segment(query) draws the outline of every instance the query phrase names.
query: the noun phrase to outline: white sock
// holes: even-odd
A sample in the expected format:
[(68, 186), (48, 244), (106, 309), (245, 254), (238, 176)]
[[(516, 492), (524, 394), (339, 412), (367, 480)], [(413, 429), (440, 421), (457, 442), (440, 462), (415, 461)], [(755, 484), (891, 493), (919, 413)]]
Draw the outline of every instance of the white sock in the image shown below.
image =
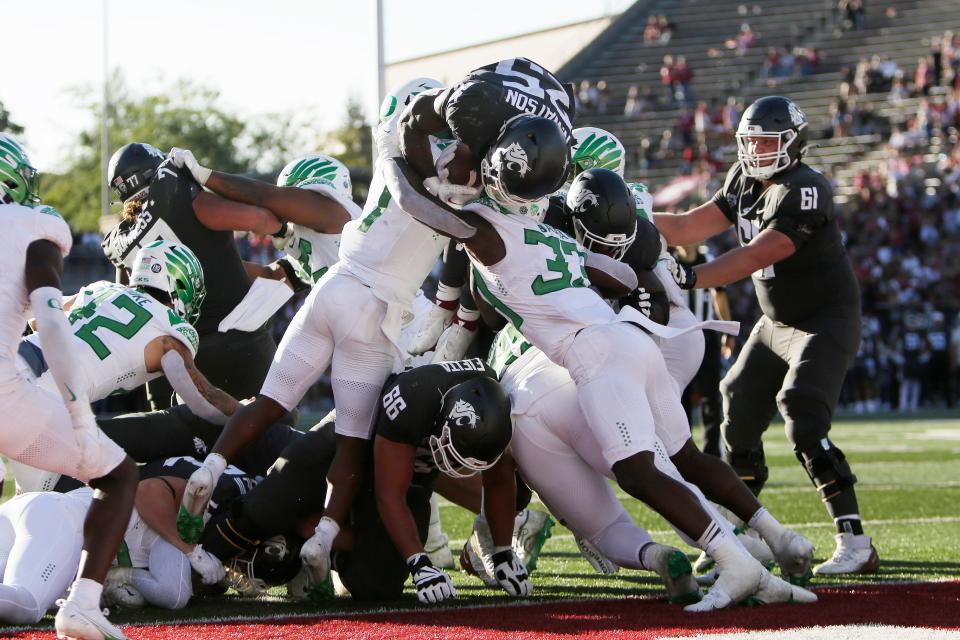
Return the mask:
[(96, 582), (90, 579), (78, 578), (73, 582), (67, 601), (74, 602), (82, 609), (98, 609), (103, 588), (102, 584)]
[(716, 560), (714, 552), (723, 542), (727, 538), (726, 534), (719, 524), (712, 520), (707, 528), (696, 542), (696, 545)]
[(756, 530), (764, 540), (769, 543), (776, 543), (781, 537), (785, 533), (786, 529), (778, 520), (769, 513), (765, 507), (761, 507), (749, 520), (748, 525)]

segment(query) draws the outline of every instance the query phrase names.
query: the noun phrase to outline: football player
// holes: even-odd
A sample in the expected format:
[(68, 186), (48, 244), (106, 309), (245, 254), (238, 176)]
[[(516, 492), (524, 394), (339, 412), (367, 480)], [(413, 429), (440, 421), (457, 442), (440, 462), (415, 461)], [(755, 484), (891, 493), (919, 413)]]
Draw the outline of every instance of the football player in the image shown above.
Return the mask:
[[(4, 354), (0, 359), (0, 450), (11, 460), (76, 477), (89, 483), (96, 492), (83, 525), (83, 550), (80, 557), (79, 574), (57, 614), (55, 624), (59, 636), (84, 639), (125, 638), (122, 632), (105, 618), (99, 607), (103, 581), (120, 544), (132, 509), (136, 485), (136, 467), (123, 451), (98, 430), (87, 398), (82, 391), (82, 376), (75, 356), (71, 327), (61, 309), (63, 258), (71, 249), (72, 237), (68, 226), (53, 208), (41, 205), (37, 190), (38, 175), (20, 144), (8, 134), (0, 134), (0, 213), (5, 221), (4, 249), (0, 255), (0, 270), (5, 276), (0, 283), (0, 317)], [(16, 367), (16, 350), (31, 308), (47, 349), (47, 363), (57, 384), (59, 396), (24, 379)], [(9, 588), (3, 595), (29, 610), (37, 605), (30, 595)]]
[[(218, 327), (248, 294), (252, 284), (236, 247), (233, 230), (243, 230), (265, 235), (283, 233), (283, 223), (267, 209), (228, 200), (202, 189), (187, 169), (179, 166), (150, 144), (132, 143), (119, 148), (110, 159), (108, 177), (111, 188), (123, 203), (123, 219), (103, 239), (104, 252), (118, 269), (118, 282), (126, 282), (137, 251), (159, 239), (189, 246), (202, 266), (208, 287), (203, 314), (195, 326), (201, 338), (197, 361), (198, 368), (218, 387), (239, 398), (252, 397), (260, 387), (277, 348), (266, 324), (251, 332), (235, 330), (220, 332)], [(148, 388), (153, 408), (169, 407), (170, 387), (161, 383)]]
[(318, 154), (295, 159), (282, 168), (275, 186), (264, 182), (208, 169), (199, 164), (191, 151), (175, 148), (169, 153), (176, 166), (187, 168), (200, 185), (227, 199), (268, 209), (283, 222), (274, 240), (274, 245), (288, 255), (279, 264), (283, 278), (297, 291), (311, 288), (337, 260), (341, 233), (345, 224), (360, 216), (362, 210), (352, 201), (352, 189), (349, 171), (340, 161), (330, 156)]
[(574, 114), (573, 86), (563, 84), (549, 71), (525, 57), (502, 60), (471, 71), (464, 79), (447, 89), (418, 96), (403, 113), (399, 123), (399, 145), (386, 148), (388, 157), (402, 155), (420, 177), (424, 188), (447, 204), (463, 204), (480, 194), (479, 185), (454, 185), (438, 177), (436, 164), (430, 153), (429, 137), (448, 130), (458, 143), (466, 146), (474, 158), (481, 159), (479, 166), (487, 190), (495, 189), (501, 198), (519, 203), (532, 201), (546, 196), (562, 186), (566, 173), (566, 165), (555, 158), (546, 157), (532, 164), (523, 159), (524, 149), (503, 143), (520, 135), (536, 135), (537, 126), (523, 116), (530, 115), (556, 124), (568, 144), (572, 143), (572, 121)]
[[(327, 368), (331, 367), (333, 394), (338, 413), (336, 454), (328, 475), (332, 488), (330, 499), (314, 537), (300, 550), (316, 584), (323, 583), (329, 569), (331, 545), (346, 517), (361, 480), (381, 387), (405, 356), (398, 342), (403, 316), (447, 240), (403, 213), (385, 186), (382, 165), (379, 161), (362, 216), (343, 226), (338, 262), (318, 281), (286, 331), (276, 357), (256, 401), (233, 414), (201, 470), (196, 473), (185, 496), (184, 510), (195, 518), (201, 514), (217, 477), (225, 466), (253, 437), (294, 407)], [(396, 124), (400, 114), (395, 112), (377, 127), (377, 144), (395, 146)], [(402, 104), (425, 87), (420, 79), (413, 86), (407, 85), (392, 100)], [(431, 144), (436, 155), (447, 144), (433, 137)]]
[[(16, 624), (32, 624), (38, 622), (66, 589), (75, 575), (81, 552), (84, 516), (93, 498), (92, 489), (85, 487), (66, 493), (41, 492), (20, 494), (0, 506), (0, 554), (4, 559), (4, 570), (0, 587), (0, 621)], [(141, 513), (146, 506), (141, 501), (144, 496), (142, 483), (137, 490), (137, 508), (133, 512), (113, 567), (108, 574), (102, 597), (104, 605), (142, 606), (146, 604), (169, 609), (180, 609), (186, 605), (192, 594), (190, 578), (191, 566), (184, 554), (147, 525)], [(223, 567), (216, 559), (203, 557), (209, 560), (203, 567), (212, 572), (209, 579), (223, 577)]]
[[(164, 241), (155, 241), (137, 252), (130, 278), (131, 286), (100, 281), (83, 287), (79, 293), (66, 299), (63, 304), (72, 333), (72, 345), (78, 375), (76, 392), (85, 394), (93, 402), (116, 392), (129, 391), (163, 375), (195, 416), (222, 425), (239, 404), (234, 398), (210, 384), (193, 363), (199, 338), (193, 324), (197, 320), (206, 292), (203, 272), (194, 254), (186, 246)], [(54, 392), (56, 383), (48, 367), (48, 350), (43, 349), (44, 336), (42, 330), (23, 339), (17, 353), (17, 369), (24, 378)], [(33, 491), (55, 487), (59, 474), (28, 469), (14, 460), (12, 465), (19, 490)]]
[(675, 280), (684, 288), (710, 288), (734, 282), (751, 274), (763, 313), (721, 385), (725, 412), (721, 428), (727, 460), (756, 493), (761, 490), (768, 476), (761, 438), (778, 409), (784, 417), (787, 437), (836, 525), (837, 550), (830, 559), (814, 568), (814, 574), (874, 573), (879, 567), (878, 555), (862, 525), (854, 486), (856, 479), (842, 451), (829, 438), (831, 420), (845, 374), (858, 348), (861, 324), (859, 288), (845, 250), (833, 206), (833, 193), (828, 179), (801, 161), (807, 146), (808, 120), (793, 99), (770, 95), (754, 102), (746, 111), (737, 129), (738, 161), (729, 170), (724, 184), (712, 200), (682, 215), (655, 214), (656, 225), (673, 246), (694, 243), (734, 227), (742, 246), (696, 268), (674, 263)]
[[(673, 391), (656, 344), (633, 323), (667, 334), (672, 333), (629, 306), (618, 315), (589, 286), (589, 282), (611, 293), (627, 294), (637, 288), (637, 278), (630, 268), (607, 256), (580, 249), (571, 237), (526, 216), (533, 191), (503, 189), (523, 176), (553, 174), (544, 168), (560, 165), (560, 180), (551, 190), (561, 185), (569, 162), (567, 140), (558, 124), (530, 115), (517, 117), (489, 153), (492, 171), (484, 171), (485, 195), (456, 212), (423, 195), (410, 185), (419, 180), (399, 156), (380, 161), (392, 196), (399, 198), (401, 208), (418, 221), (464, 243), (471, 262), (473, 277), (482, 297), (552, 360), (563, 365), (574, 379), (586, 419), (621, 487), (659, 512), (717, 560), (722, 575), (703, 601), (689, 607), (695, 611), (726, 607), (757, 592), (763, 573), (762, 567), (701, 506), (692, 492), (655, 468), (653, 453), (654, 426), (669, 454), (677, 454), (689, 440), (689, 429), (684, 418), (682, 430), (660, 413), (673, 405), (659, 401)], [(638, 371), (636, 362), (655, 363)], [(658, 360), (664, 376), (654, 369)]]

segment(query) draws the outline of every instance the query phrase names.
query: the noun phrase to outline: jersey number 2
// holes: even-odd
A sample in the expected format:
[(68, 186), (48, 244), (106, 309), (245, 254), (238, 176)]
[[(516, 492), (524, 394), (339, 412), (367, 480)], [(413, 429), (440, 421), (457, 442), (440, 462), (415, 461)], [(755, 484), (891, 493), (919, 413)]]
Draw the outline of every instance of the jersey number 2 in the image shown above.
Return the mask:
[(99, 327), (115, 333), (126, 339), (130, 339), (152, 319), (151, 313), (137, 304), (134, 300), (125, 295), (120, 295), (111, 302), (115, 307), (129, 311), (132, 315), (131, 319), (126, 323), (102, 316), (96, 316), (74, 333), (76, 336), (88, 344), (94, 351), (100, 360), (107, 358), (112, 352), (95, 333)]

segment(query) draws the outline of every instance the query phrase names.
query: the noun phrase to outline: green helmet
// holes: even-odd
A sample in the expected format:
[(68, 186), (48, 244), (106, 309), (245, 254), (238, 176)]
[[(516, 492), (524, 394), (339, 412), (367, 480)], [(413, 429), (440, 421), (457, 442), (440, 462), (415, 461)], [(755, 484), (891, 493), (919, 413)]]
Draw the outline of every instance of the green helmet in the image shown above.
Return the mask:
[(200, 308), (206, 294), (203, 269), (195, 254), (185, 245), (161, 240), (152, 243), (138, 251), (130, 277), (130, 286), (150, 287), (166, 292), (169, 296), (173, 309), (180, 318), (194, 325), (200, 315)]
[(5, 202), (36, 204), (40, 202), (39, 191), (39, 175), (36, 169), (32, 166), (26, 153), (18, 142), (10, 134), (0, 133), (0, 197)]
[(343, 163), (333, 157), (322, 154), (317, 154), (296, 159), (287, 164), (281, 171), (277, 179), (277, 186), (286, 187), (304, 187), (314, 184), (326, 184), (349, 200), (352, 196), (352, 185), (349, 171)]
[(574, 143), (571, 150), (571, 158), (573, 165), (572, 178), (584, 171), (594, 168), (608, 169), (615, 172), (622, 178), (624, 174), (625, 156), (625, 149), (622, 143), (612, 134), (605, 130), (594, 127), (581, 127), (573, 130)]

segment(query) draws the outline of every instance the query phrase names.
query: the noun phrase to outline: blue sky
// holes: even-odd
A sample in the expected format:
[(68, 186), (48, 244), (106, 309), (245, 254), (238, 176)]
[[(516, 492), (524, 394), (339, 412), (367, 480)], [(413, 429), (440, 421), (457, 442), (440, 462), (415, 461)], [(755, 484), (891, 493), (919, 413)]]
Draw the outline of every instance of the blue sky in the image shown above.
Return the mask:
[[(375, 48), (376, 0), (337, 1), (333, 0), (153, 0), (108, 0), (107, 48), (110, 67), (121, 69), (131, 87), (162, 87), (179, 78), (189, 78), (219, 90), (225, 107), (248, 115), (305, 110), (315, 113), (321, 127), (333, 126), (341, 116), (345, 99), (353, 94), (369, 105), (371, 116), (376, 110)], [(35, 166), (47, 171), (61, 168), (76, 134), (90, 123), (88, 114), (80, 108), (73, 88), (101, 82), (103, 30), (102, 0), (0, 0), (4, 21), (5, 78), (0, 88), (0, 98), (15, 120), (26, 127), (25, 140)], [(459, 0), (384, 0), (386, 60), (402, 59), (622, 11), (632, 0), (550, 1), (482, 0), (478, 3)]]

